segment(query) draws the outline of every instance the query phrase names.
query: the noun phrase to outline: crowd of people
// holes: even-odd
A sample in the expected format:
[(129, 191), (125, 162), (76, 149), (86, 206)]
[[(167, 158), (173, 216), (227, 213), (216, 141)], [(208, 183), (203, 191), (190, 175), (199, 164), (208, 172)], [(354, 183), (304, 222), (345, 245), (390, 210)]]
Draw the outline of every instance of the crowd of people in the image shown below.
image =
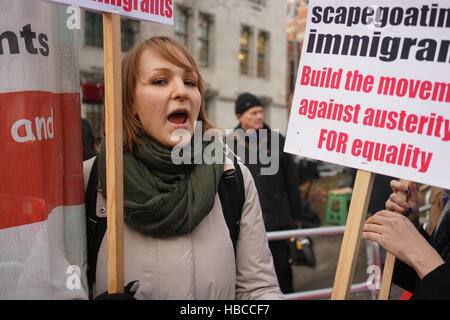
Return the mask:
[[(197, 156), (193, 143), (196, 123), (201, 123), (202, 134), (215, 127), (208, 119), (204, 107), (204, 84), (195, 60), (186, 48), (177, 41), (167, 37), (153, 37), (134, 47), (125, 57), (122, 64), (123, 102), (124, 243), (126, 291), (120, 298), (153, 299), (283, 299), (285, 294), (293, 292), (293, 280), (288, 243), (284, 240), (268, 242), (266, 232), (306, 227), (307, 223), (302, 204), (297, 169), (292, 155), (283, 152), (284, 136), (270, 128), (264, 121), (264, 106), (256, 95), (246, 92), (239, 94), (235, 102), (235, 111), (238, 124), (231, 137), (220, 137), (204, 142), (201, 147), (219, 150), (212, 163), (194, 161)], [(364, 224), (363, 238), (376, 242), (397, 257), (394, 281), (413, 293), (414, 299), (450, 298), (450, 204), (446, 203), (435, 232), (430, 237), (419, 225), (417, 192), (413, 181), (407, 186), (393, 179), (390, 183), (392, 194), (375, 197), (370, 218)], [(84, 168), (86, 194), (86, 198), (94, 199), (90, 207), (94, 215), (104, 217), (106, 198), (105, 140), (96, 150), (89, 125), (83, 122)], [(112, 298), (107, 292), (106, 235), (95, 228), (88, 236), (97, 237), (97, 245), (89, 248), (88, 274), (91, 298)], [(224, 203), (224, 182), (231, 179), (243, 190), (242, 204), (238, 202), (239, 196), (228, 197), (228, 203)], [(173, 147), (181, 145), (184, 152), (191, 151), (189, 163), (173, 164)], [(273, 174), (264, 174), (263, 170), (272, 164), (265, 160), (276, 161), (277, 171)], [(228, 207), (239, 213), (233, 225), (227, 217)], [(375, 189), (386, 190), (387, 179), (383, 179)], [(187, 139), (173, 135), (180, 130), (187, 134)], [(407, 192), (407, 201), (397, 195), (398, 191)], [(232, 236), (237, 225), (238, 229), (236, 242)], [(94, 188), (88, 188), (89, 181), (95, 181)]]

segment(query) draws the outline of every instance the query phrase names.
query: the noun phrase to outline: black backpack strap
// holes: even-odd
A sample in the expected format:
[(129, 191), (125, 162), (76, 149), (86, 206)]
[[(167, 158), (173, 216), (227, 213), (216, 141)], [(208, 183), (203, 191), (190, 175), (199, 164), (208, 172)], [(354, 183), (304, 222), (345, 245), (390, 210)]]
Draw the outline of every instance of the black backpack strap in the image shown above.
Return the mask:
[(98, 185), (98, 179), (97, 158), (95, 158), (90, 173), (85, 195), (87, 243), (87, 254), (88, 260), (87, 273), (87, 277), (89, 289), (89, 298), (92, 299), (92, 286), (95, 281), (97, 260), (98, 252), (105, 233), (107, 224), (106, 219), (98, 217), (96, 213), (96, 208)]
[(230, 174), (224, 173), (221, 182), (220, 180), (218, 192), (220, 199), (225, 220), (229, 230), (230, 237), (232, 241), (235, 255), (236, 253), (236, 245), (239, 234), (241, 217), (245, 199), (245, 189), (242, 172), (236, 158), (234, 156), (233, 161), (235, 165), (235, 170)]

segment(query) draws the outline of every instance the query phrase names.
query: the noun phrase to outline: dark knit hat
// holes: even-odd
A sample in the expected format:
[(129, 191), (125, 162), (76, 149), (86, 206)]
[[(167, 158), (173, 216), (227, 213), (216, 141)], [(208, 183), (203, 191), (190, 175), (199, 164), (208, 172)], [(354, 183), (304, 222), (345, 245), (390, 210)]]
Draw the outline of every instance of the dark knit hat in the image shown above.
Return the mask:
[(262, 104), (260, 100), (255, 96), (249, 93), (243, 93), (237, 97), (235, 104), (235, 113), (238, 114), (242, 114), (247, 110), (255, 106), (262, 106)]

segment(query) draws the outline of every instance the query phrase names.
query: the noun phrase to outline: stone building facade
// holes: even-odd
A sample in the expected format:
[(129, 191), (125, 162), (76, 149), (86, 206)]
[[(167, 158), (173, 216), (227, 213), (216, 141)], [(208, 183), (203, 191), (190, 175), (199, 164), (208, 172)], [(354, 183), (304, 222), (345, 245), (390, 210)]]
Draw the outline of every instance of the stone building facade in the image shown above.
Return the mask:
[[(288, 112), (286, 101), (286, 78), (287, 36), (286, 32), (287, 2), (282, 0), (176, 0), (174, 6), (174, 26), (126, 19), (122, 19), (122, 48), (124, 52), (136, 43), (155, 35), (165, 35), (177, 38), (184, 43), (193, 54), (200, 67), (206, 86), (206, 109), (208, 117), (220, 129), (234, 128), (238, 123), (234, 111), (234, 101), (240, 93), (247, 91), (257, 95), (264, 103), (266, 122), (272, 127), (285, 133), (287, 128)], [(80, 66), (83, 91), (83, 116), (89, 118), (97, 124), (102, 112), (103, 57), (101, 23), (101, 15), (82, 10), (82, 29), (80, 33)], [(99, 125), (93, 123), (97, 130)]]
[(287, 34), (287, 68), (286, 77), (287, 75), (286, 84), (286, 102), (289, 107), (292, 102), (300, 57), (304, 41), (308, 9), (309, 0), (288, 0)]

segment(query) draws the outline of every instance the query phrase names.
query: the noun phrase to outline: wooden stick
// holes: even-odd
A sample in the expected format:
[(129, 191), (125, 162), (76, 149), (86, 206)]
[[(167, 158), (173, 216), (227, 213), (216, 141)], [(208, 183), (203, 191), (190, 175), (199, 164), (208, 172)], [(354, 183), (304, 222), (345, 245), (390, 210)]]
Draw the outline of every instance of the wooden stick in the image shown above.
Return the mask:
[(342, 243), (336, 272), (334, 282), (331, 300), (340, 300), (347, 299), (350, 290), (356, 263), (357, 254), (358, 254), (361, 241), (362, 231), (366, 215), (372, 189), (375, 174), (367, 171), (358, 170), (353, 191), (343, 239)]
[(393, 270), (395, 262), (395, 256), (393, 255), (389, 252), (387, 252), (383, 271), (381, 285), (380, 292), (378, 298), (378, 300), (388, 300), (389, 298), (390, 291), (393, 272)]
[(121, 40), (120, 15), (108, 13), (103, 13), (104, 56), (105, 78), (105, 118), (106, 140), (106, 171), (107, 205), (108, 275), (108, 293), (121, 293), (124, 289), (124, 243), (123, 234), (124, 230), (123, 213), (123, 150), (122, 127), (122, 92), (121, 69)]
[[(393, 273), (395, 262), (395, 256), (388, 252), (387, 252), (384, 266), (381, 284), (379, 296), (378, 295), (378, 300), (388, 300), (390, 292)], [(402, 199), (406, 201), (406, 194), (400, 190), (397, 194), (398, 196), (402, 197)], [(401, 183), (408, 185), (408, 181), (404, 180), (400, 180)]]

